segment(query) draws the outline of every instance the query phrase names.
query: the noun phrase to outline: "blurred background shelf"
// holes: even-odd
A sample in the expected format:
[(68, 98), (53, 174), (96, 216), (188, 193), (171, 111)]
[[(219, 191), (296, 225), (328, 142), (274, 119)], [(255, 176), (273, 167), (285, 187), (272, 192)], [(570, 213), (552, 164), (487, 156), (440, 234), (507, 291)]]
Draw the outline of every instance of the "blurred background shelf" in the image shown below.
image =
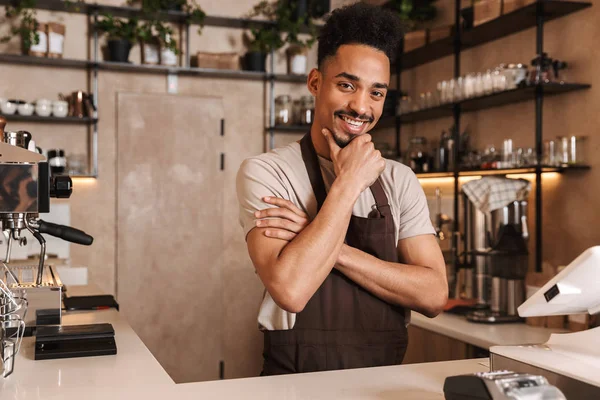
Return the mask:
[(0, 114), (0, 116), (5, 118), (9, 124), (11, 121), (20, 122), (31, 122), (44, 123), (67, 124), (82, 124), (87, 125), (96, 123), (99, 119), (83, 117), (85, 118), (73, 117), (54, 117), (52, 116), (44, 117), (36, 115), (27, 116), (16, 114), (10, 115), (6, 115)]
[[(535, 173), (538, 167), (532, 166), (525, 167), (502, 169), (464, 169), (459, 172), (459, 176), (479, 176), (502, 175), (527, 174)], [(589, 170), (591, 166), (585, 165), (564, 165), (560, 166), (539, 166), (541, 174), (554, 172), (559, 173), (581, 170)], [(436, 172), (420, 173), (416, 174), (419, 179), (434, 178), (452, 178), (455, 174), (451, 171), (447, 172)]]
[[(576, 2), (557, 0), (543, 0), (526, 6), (465, 31), (461, 32), (461, 47), (462, 51), (493, 41), (536, 26), (537, 22), (536, 18), (538, 10), (543, 17), (545, 22), (562, 17), (577, 11), (590, 7), (592, 3), (586, 2)], [(402, 70), (413, 68), (454, 54), (454, 35), (436, 41), (403, 54), (398, 59)]]
[[(580, 90), (588, 89), (592, 86), (588, 84), (568, 83), (555, 83), (551, 82), (538, 85), (533, 85), (495, 93), (488, 95), (468, 99), (435, 107), (404, 114), (400, 116), (400, 122), (404, 124), (453, 116), (453, 109), (454, 105), (460, 105), (462, 112), (472, 112), (515, 103), (534, 100), (536, 95), (536, 88), (540, 87), (544, 95), (549, 96), (558, 95)], [(377, 127), (390, 127), (394, 126), (396, 117), (394, 116), (388, 116), (381, 119)]]

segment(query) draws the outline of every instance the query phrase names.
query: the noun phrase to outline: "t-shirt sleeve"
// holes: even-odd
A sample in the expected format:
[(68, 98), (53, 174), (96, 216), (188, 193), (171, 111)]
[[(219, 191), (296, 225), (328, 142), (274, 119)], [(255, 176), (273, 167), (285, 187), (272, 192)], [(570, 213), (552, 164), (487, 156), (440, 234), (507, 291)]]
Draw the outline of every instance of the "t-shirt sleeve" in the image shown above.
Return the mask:
[(241, 165), (236, 178), (236, 188), (239, 205), (239, 221), (244, 231), (245, 238), (255, 226), (256, 219), (254, 215), (255, 210), (256, 211), (276, 206), (263, 202), (263, 198), (267, 196), (277, 197), (289, 200), (289, 196), (281, 179), (278, 175), (276, 170), (268, 163), (260, 159), (252, 158), (244, 161)]
[(404, 187), (400, 190), (401, 196), (399, 202), (401, 206), (400, 215), (399, 231), (398, 240), (425, 234), (436, 234), (431, 221), (427, 201), (424, 192), (415, 174), (411, 171), (409, 171), (404, 181)]

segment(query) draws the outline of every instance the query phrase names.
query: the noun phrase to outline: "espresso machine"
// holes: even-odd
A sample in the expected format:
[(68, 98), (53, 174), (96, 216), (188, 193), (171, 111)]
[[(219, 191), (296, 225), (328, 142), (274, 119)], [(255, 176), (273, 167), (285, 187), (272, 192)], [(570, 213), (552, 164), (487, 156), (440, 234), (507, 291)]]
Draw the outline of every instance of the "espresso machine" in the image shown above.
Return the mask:
[[(13, 132), (5, 130), (6, 120), (0, 116), (0, 133), (3, 139), (0, 143), (0, 225), (7, 243), (7, 253), (0, 269), (0, 353), (4, 376), (12, 372), (14, 356), (18, 350), (18, 345), (27, 328), (44, 325), (57, 325), (61, 323), (63, 284), (52, 266), (45, 266), (46, 242), (42, 234), (48, 234), (77, 244), (90, 245), (94, 239), (82, 231), (70, 227), (47, 222), (39, 218), (39, 214), (50, 212), (50, 198), (69, 198), (72, 192), (72, 179), (68, 176), (52, 176), (48, 163), (43, 155), (37, 153), (31, 133), (24, 131)], [(12, 245), (25, 245), (27, 240), (24, 232), (29, 232), (40, 244), (39, 262), (35, 265), (10, 265)]]
[(463, 265), (468, 271), (469, 286), (473, 291), (466, 296), (475, 299), (474, 309), (467, 314), (467, 319), (474, 322), (497, 323), (521, 321), (516, 308), (525, 300), (525, 278), (529, 264), (528, 244), (529, 232), (527, 215), (528, 209), (528, 202), (526, 198), (510, 201), (505, 206), (486, 212), (480, 210), (463, 190), (461, 194), (464, 215), (463, 238)]

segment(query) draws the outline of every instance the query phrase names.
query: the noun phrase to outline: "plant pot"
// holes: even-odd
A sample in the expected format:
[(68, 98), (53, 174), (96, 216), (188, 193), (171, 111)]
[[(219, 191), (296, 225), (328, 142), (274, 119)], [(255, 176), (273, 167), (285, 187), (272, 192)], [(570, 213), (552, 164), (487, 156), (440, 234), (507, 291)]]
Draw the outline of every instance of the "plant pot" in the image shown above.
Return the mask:
[(162, 65), (171, 66), (176, 66), (178, 62), (177, 54), (172, 50), (168, 48), (162, 48), (161, 53), (161, 63)]
[(132, 45), (130, 41), (122, 39), (110, 39), (107, 41), (108, 51), (108, 61), (121, 62), (129, 62), (128, 59), (129, 55)]
[(21, 46), (22, 54), (25, 55), (40, 57), (46, 57), (48, 52), (48, 43), (47, 28), (47, 24), (43, 23), (39, 23), (37, 28), (37, 32), (39, 40), (39, 44), (29, 43), (27, 45), (25, 37), (21, 36)]
[(156, 65), (160, 65), (160, 47), (159, 43), (153, 42), (140, 42), (141, 52), (141, 60), (142, 64)]
[(305, 75), (307, 72), (307, 49), (298, 47), (290, 47), (286, 52), (287, 58), (288, 74), (295, 75)]
[(244, 66), (244, 70), (253, 71), (266, 72), (266, 54), (261, 52), (250, 51), (244, 55), (243, 62)]

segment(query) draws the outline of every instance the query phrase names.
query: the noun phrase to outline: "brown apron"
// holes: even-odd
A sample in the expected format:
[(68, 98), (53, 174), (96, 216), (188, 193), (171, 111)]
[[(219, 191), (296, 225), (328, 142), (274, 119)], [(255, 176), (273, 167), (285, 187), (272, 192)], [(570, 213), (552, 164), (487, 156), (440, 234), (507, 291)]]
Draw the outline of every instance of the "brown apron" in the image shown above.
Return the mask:
[[(264, 363), (261, 375), (273, 375), (401, 364), (408, 342), (408, 338), (403, 308), (391, 305), (368, 292), (334, 268), (301, 312), (297, 314), (293, 330), (264, 331)], [(380, 181), (378, 179), (370, 188), (374, 196), (377, 209), (372, 211), (367, 219), (352, 215), (346, 236), (347, 244), (385, 261), (398, 262), (394, 223), (389, 204)], [(320, 211), (326, 197), (326, 192), (316, 152), (309, 133), (301, 140), (302, 155)]]

